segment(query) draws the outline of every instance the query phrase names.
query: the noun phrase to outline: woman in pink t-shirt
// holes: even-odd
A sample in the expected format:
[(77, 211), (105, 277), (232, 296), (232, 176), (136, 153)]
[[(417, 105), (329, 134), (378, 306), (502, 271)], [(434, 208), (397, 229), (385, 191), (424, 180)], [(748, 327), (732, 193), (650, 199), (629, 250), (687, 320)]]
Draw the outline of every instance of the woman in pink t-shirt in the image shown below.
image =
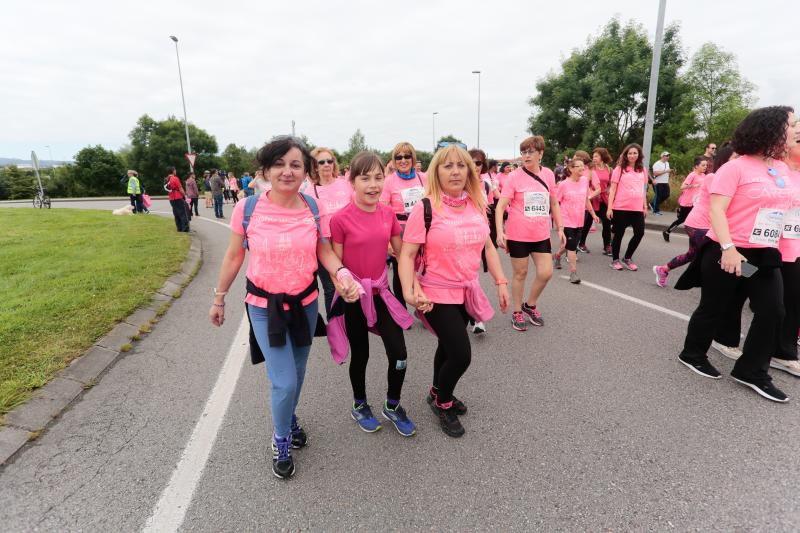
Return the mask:
[(575, 156), (568, 164), (569, 176), (558, 184), (557, 193), (557, 198), (560, 206), (566, 239), (565, 245), (557, 252), (553, 254), (553, 261), (555, 269), (561, 269), (562, 255), (566, 249), (570, 273), (569, 281), (574, 284), (579, 284), (581, 280), (577, 274), (577, 254), (578, 244), (582, 233), (584, 213), (588, 211), (592, 221), (600, 222), (591, 204), (591, 196), (589, 187), (584, 175), (585, 168), (582, 159)]
[[(309, 175), (308, 184), (303, 192), (317, 199), (331, 217), (350, 202), (352, 195), (352, 187), (348, 181), (340, 178), (338, 162), (331, 149), (323, 147), (317, 147), (311, 153), (316, 163), (316, 172)], [(329, 313), (335, 290), (332, 280), (324, 268), (319, 267), (318, 275), (323, 287), (326, 313)]]
[[(526, 318), (534, 325), (544, 326), (543, 318), (537, 307), (538, 299), (552, 276), (553, 269), (550, 238), (552, 218), (557, 228), (561, 248), (567, 243), (556, 193), (555, 178), (551, 170), (540, 166), (545, 146), (542, 136), (532, 136), (522, 141), (519, 148), (524, 165), (511, 173), (505, 181), (496, 211), (497, 245), (505, 249), (510, 256), (513, 270), (512, 293), (513, 310), (512, 317), (512, 327), (519, 331), (527, 331)], [(536, 267), (536, 275), (526, 301), (522, 301), (528, 269), (529, 256)], [(511, 209), (504, 229), (503, 218), (498, 213), (503, 213), (507, 206)]]
[(330, 321), (343, 316), (346, 334), (351, 353), (349, 373), (354, 399), (350, 414), (362, 430), (373, 433), (381, 428), (381, 424), (373, 414), (367, 399), (365, 380), (369, 351), (369, 331), (377, 333), (381, 338), (388, 361), (387, 379), (388, 387), (386, 398), (382, 405), (382, 415), (392, 422), (402, 436), (412, 436), (416, 431), (415, 425), (408, 417), (400, 402), (401, 391), (406, 371), (407, 355), (402, 329), (412, 326), (413, 320), (404, 307), (388, 289), (386, 251), (389, 245), (398, 254), (401, 247), (400, 226), (391, 208), (379, 202), (385, 178), (383, 165), (379, 157), (371, 152), (359, 152), (351, 162), (350, 182), (354, 191), (353, 201), (337, 212), (331, 219), (331, 231), (334, 251), (365, 291), (359, 302), (334, 304)]
[[(508, 304), (507, 282), (497, 252), (490, 239), (486, 216), (486, 203), (482, 194), (480, 179), (472, 160), (467, 152), (453, 144), (436, 152), (430, 165), (426, 199), (415, 206), (407, 222), (399, 261), (402, 284), (406, 301), (415, 307), (428, 326), (439, 338), (434, 360), (433, 381), (428, 400), (445, 433), (458, 438), (465, 433), (458, 416), (466, 413), (466, 406), (453, 396), (454, 389), (471, 362), (471, 348), (466, 326), (470, 318), (477, 322), (487, 321), (493, 314), (493, 310), (479, 283), (478, 276), (481, 260), (481, 250), (485, 251), (489, 269), (497, 287), (500, 309), (505, 312)], [(422, 248), (421, 269), (415, 274), (415, 262)], [(426, 230), (426, 202), (430, 207), (430, 224)]]
[[(251, 325), (251, 357), (254, 363), (265, 361), (271, 386), (271, 404), (273, 424), (273, 473), (280, 478), (290, 478), (295, 471), (290, 449), (304, 446), (307, 439), (295, 416), (312, 339), (318, 319), (318, 294), (315, 275), (319, 261), (336, 279), (336, 288), (347, 302), (358, 299), (357, 285), (332, 249), (327, 239), (330, 235), (329, 217), (322, 206), (315, 218), (312, 208), (316, 203), (314, 199), (301, 196), (298, 191), (308, 169), (313, 169), (313, 161), (309, 152), (301, 142), (290, 136), (272, 141), (260, 149), (257, 155), (259, 165), (269, 177), (273, 187), (271, 191), (238, 203), (231, 216), (231, 236), (216, 285), (214, 301), (209, 313), (212, 324), (220, 327), (225, 321), (225, 298), (244, 261), (246, 244), (248, 252), (246, 309)], [(246, 229), (244, 223), (247, 209), (252, 209)]]
[[(572, 160), (579, 159), (583, 165), (583, 170), (582, 179), (588, 186), (590, 202), (600, 194), (600, 185), (597, 177), (591, 171), (591, 158), (587, 152), (582, 150), (577, 150), (573, 156)], [(592, 231), (594, 220), (587, 208), (583, 214), (582, 227), (578, 238), (577, 251), (583, 253), (591, 253), (586, 244), (586, 236)], [(569, 178), (570, 172), (568, 163), (566, 171), (565, 179)]]
[[(480, 177), (481, 183), (481, 189), (487, 202), (487, 218), (490, 231), (490, 238), (496, 248), (496, 228), (494, 222), (494, 216), (497, 199), (494, 193), (497, 193), (496, 184), (488, 171), (488, 167), (486, 155), (484, 151), (480, 149), (472, 149), (467, 152), (472, 158)], [(486, 328), (485, 324), (481, 322), (477, 323), (470, 322), (473, 333), (480, 335), (486, 333)], [(485, 254), (482, 254), (483, 271), (487, 273), (488, 269)]]
[(229, 186), (231, 198), (234, 204), (236, 204), (238, 199), (238, 194), (240, 189), (238, 184), (238, 180), (233, 172), (229, 172), (227, 176), (227, 181)]
[[(752, 111), (737, 127), (733, 136), (733, 148), (741, 156), (717, 169), (710, 191), (711, 228), (706, 237), (711, 240), (702, 249), (698, 257), (700, 276), (690, 268), (684, 275), (694, 274), (701, 286), (701, 300), (689, 322), (683, 349), (679, 356), (679, 361), (696, 373), (712, 379), (721, 379), (721, 374), (708, 360), (707, 354), (717, 327), (725, 325), (722, 319), (738, 292), (743, 291), (750, 300), (753, 318), (743, 346), (742, 356), (738, 358), (731, 373), (734, 380), (772, 401), (786, 402), (789, 398), (773, 384), (768, 372), (771, 359), (776, 353), (779, 328), (783, 318), (782, 261), (779, 245), (785, 215), (791, 208), (794, 196), (789, 167), (777, 159), (796, 144), (796, 123), (793, 110), (787, 106), (773, 106)], [(683, 276), (676, 287), (684, 284)]]
[[(425, 194), (427, 179), (425, 174), (416, 170), (417, 156), (413, 145), (407, 142), (400, 142), (394, 147), (388, 167), (395, 169), (387, 175), (383, 190), (380, 198), (381, 202), (391, 207), (403, 228), (414, 206)], [(397, 268), (397, 259), (390, 249), (390, 264), (394, 272), (392, 288), (401, 303), (405, 304), (403, 293)]]
[[(603, 255), (611, 256), (611, 222), (606, 216), (608, 204), (608, 191), (611, 171), (610, 166), (612, 159), (608, 150), (602, 147), (596, 147), (593, 151), (589, 167), (590, 180), (596, 192), (590, 195), (592, 206), (602, 225)], [(579, 245), (587, 254), (586, 241), (593, 221), (588, 211), (585, 215), (584, 225)]]
[[(638, 266), (633, 262), (632, 258), (644, 235), (644, 222), (647, 210), (646, 199), (647, 174), (643, 166), (643, 158), (641, 146), (634, 143), (627, 145), (620, 155), (610, 180), (609, 201), (607, 212), (608, 219), (612, 221), (613, 229), (611, 268), (620, 272), (624, 268), (633, 271), (638, 270)], [(619, 258), (622, 241), (625, 231), (628, 227), (632, 227), (633, 233), (622, 261)]]
[(693, 208), (696, 201), (700, 194), (700, 190), (707, 177), (706, 173), (708, 168), (709, 162), (705, 156), (699, 156), (694, 159), (692, 172), (686, 177), (680, 187), (681, 193), (678, 200), (677, 218), (662, 233), (664, 240), (669, 242), (669, 236), (672, 230), (685, 222)]

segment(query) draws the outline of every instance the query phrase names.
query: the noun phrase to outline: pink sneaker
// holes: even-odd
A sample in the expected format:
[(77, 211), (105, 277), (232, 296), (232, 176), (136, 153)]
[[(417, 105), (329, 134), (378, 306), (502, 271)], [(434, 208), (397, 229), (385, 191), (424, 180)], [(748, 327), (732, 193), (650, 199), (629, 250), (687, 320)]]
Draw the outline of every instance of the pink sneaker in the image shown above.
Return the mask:
[(614, 260), (610, 265), (611, 268), (618, 271), (622, 271), (623, 269), (622, 263), (618, 260)]
[(658, 286), (663, 288), (667, 286), (667, 278), (669, 273), (663, 266), (657, 265), (653, 267), (653, 271), (656, 276), (656, 282)]
[(633, 259), (623, 259), (622, 262), (625, 267), (626, 268), (631, 271), (636, 271), (638, 270), (638, 266), (631, 260)]

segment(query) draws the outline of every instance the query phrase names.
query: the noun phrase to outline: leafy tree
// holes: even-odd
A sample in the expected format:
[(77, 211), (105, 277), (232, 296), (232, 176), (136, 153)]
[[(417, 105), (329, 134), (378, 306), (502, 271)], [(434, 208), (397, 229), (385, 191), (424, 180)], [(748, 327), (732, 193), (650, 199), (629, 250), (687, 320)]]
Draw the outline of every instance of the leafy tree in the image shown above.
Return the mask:
[[(590, 150), (597, 146), (605, 146), (615, 155), (629, 142), (642, 142), (652, 49), (646, 32), (640, 25), (630, 22), (623, 26), (618, 18), (613, 18), (598, 37), (590, 38), (585, 48), (574, 51), (562, 64), (561, 73), (548, 75), (536, 84), (537, 94), (529, 101), (534, 110), (529, 120), (530, 133), (544, 135), (550, 148), (545, 155), (546, 163), (553, 164), (556, 154), (566, 153), (568, 148)], [(692, 131), (695, 125), (685, 85), (677, 73), (685, 61), (679, 36), (679, 26), (673, 24), (665, 30), (655, 117), (654, 144), (679, 142), (687, 130)]]
[[(120, 194), (121, 185), (120, 180), (125, 174), (126, 170), (120, 157), (114, 151), (108, 150), (99, 145), (82, 148), (75, 157), (75, 162), (73, 166), (72, 177), (77, 188), (76, 192), (88, 196), (100, 196), (110, 194)], [(126, 194), (123, 189), (122, 194)]]
[(221, 155), (221, 165), (224, 170), (234, 173), (237, 177), (241, 177), (245, 171), (253, 174), (256, 166), (255, 159), (255, 150), (249, 150), (245, 147), (236, 145), (232, 143), (227, 146)]
[(34, 185), (34, 179), (32, 173), (27, 173), (20, 169), (15, 165), (9, 165), (0, 169), (0, 199), (19, 199), (32, 198), (35, 190)]
[(465, 144), (462, 140), (450, 134), (447, 135), (443, 136), (438, 140), (437, 144), (438, 146), (438, 143), (446, 142), (451, 143), (458, 143)]
[(756, 86), (744, 78), (739, 72), (735, 55), (725, 51), (713, 43), (709, 42), (702, 45), (694, 55), (686, 74), (686, 79), (691, 89), (693, 108), (699, 120), (699, 129), (704, 141), (721, 140), (729, 137), (736, 125), (746, 114), (749, 106), (753, 104), (753, 94)]
[[(130, 133), (131, 149), (128, 159), (130, 167), (138, 171), (140, 180), (145, 188), (151, 191), (157, 191), (161, 189), (168, 168), (174, 166), (182, 177), (188, 174), (189, 167), (184, 155), (186, 151), (186, 141), (183, 121), (171, 116), (162, 121), (157, 121), (147, 115), (142, 115)], [(217, 154), (218, 146), (215, 138), (204, 130), (190, 123), (189, 132), (193, 151), (197, 153), (195, 169), (219, 168), (221, 161)]]
[(354, 156), (362, 151), (369, 150), (369, 147), (367, 146), (365, 136), (358, 128), (355, 133), (349, 138), (347, 150), (341, 154), (339, 161), (340, 166), (349, 165)]

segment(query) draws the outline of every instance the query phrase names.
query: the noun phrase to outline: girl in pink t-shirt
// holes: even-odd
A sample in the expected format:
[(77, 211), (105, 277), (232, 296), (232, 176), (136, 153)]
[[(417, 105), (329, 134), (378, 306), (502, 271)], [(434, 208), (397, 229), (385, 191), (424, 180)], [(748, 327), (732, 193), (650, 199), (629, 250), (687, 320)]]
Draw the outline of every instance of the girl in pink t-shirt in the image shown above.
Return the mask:
[(369, 335), (370, 329), (381, 337), (389, 363), (387, 372), (388, 390), (382, 409), (383, 416), (391, 421), (402, 436), (412, 436), (417, 429), (400, 404), (401, 391), (406, 371), (407, 354), (403, 334), (403, 327), (410, 327), (414, 320), (388, 289), (386, 258), (387, 246), (391, 246), (397, 254), (401, 250), (400, 226), (391, 208), (379, 202), (385, 178), (383, 165), (379, 157), (371, 152), (360, 152), (351, 162), (350, 182), (354, 191), (353, 201), (337, 212), (331, 219), (331, 231), (334, 250), (364, 289), (365, 293), (359, 302), (335, 304), (331, 314), (331, 320), (343, 315), (351, 356), (349, 373), (354, 399), (350, 414), (362, 430), (373, 433), (381, 428), (381, 424), (373, 414), (367, 400), (365, 378), (369, 353)]
[(234, 204), (236, 204), (238, 200), (238, 194), (240, 189), (238, 184), (238, 180), (233, 172), (229, 172), (227, 180), (229, 185), (230, 190), (231, 198)]
[[(602, 147), (597, 147), (593, 150), (589, 170), (592, 186), (595, 190), (590, 195), (592, 206), (602, 225), (601, 235), (603, 243), (602, 255), (611, 256), (611, 223), (606, 216), (608, 204), (608, 192), (611, 170), (609, 166), (612, 160), (608, 150)], [(585, 215), (584, 226), (579, 245), (579, 251), (589, 252), (585, 243), (592, 226), (592, 219), (587, 210)]]
[[(468, 153), (455, 144), (436, 151), (429, 168), (428, 192), (425, 202), (418, 203), (412, 211), (405, 230), (399, 264), (401, 279), (406, 301), (412, 304), (438, 338), (438, 344), (434, 359), (434, 377), (428, 400), (437, 416), (444, 433), (459, 438), (465, 431), (457, 416), (466, 412), (466, 406), (453, 396), (454, 389), (470, 363), (471, 349), (466, 326), (471, 317), (476, 323), (490, 319), (493, 311), (478, 281), (482, 250), (485, 251), (489, 270), (498, 288), (500, 310), (505, 311), (508, 304), (507, 282), (496, 250), (490, 241), (486, 215), (486, 203), (480, 191), (481, 183), (473, 162)], [(422, 267), (415, 274), (415, 259), (423, 246)], [(430, 225), (426, 228), (425, 203), (430, 206)]]
[[(225, 321), (225, 298), (244, 262), (246, 241), (248, 253), (246, 310), (251, 324), (251, 356), (254, 363), (265, 361), (271, 386), (271, 405), (274, 428), (273, 441), (273, 473), (280, 478), (290, 478), (295, 471), (290, 449), (304, 446), (307, 439), (295, 416), (312, 339), (318, 319), (316, 273), (318, 261), (336, 278), (335, 287), (346, 301), (355, 301), (358, 297), (357, 285), (332, 249), (328, 239), (330, 235), (329, 217), (321, 206), (317, 222), (312, 210), (315, 200), (298, 194), (298, 190), (308, 170), (313, 168), (312, 159), (304, 145), (293, 138), (280, 138), (260, 148), (257, 157), (260, 166), (268, 176), (273, 186), (271, 191), (238, 203), (231, 218), (231, 236), (216, 285), (214, 301), (209, 311), (212, 324), (220, 327)], [(245, 209), (252, 209), (248, 224), (244, 229)], [(272, 306), (282, 306), (286, 312), (280, 313)]]
[(572, 159), (568, 165), (569, 176), (558, 184), (557, 193), (557, 198), (560, 205), (566, 239), (565, 245), (552, 255), (555, 269), (561, 269), (562, 254), (567, 250), (567, 257), (570, 270), (570, 283), (579, 284), (581, 280), (577, 274), (577, 250), (580, 238), (583, 231), (584, 213), (588, 210), (593, 221), (600, 222), (591, 204), (588, 182), (583, 174), (585, 169), (583, 161), (577, 157)]
[[(644, 222), (647, 210), (646, 199), (647, 174), (643, 166), (643, 158), (641, 146), (634, 143), (627, 145), (620, 155), (610, 180), (609, 201), (607, 212), (608, 219), (612, 221), (613, 229), (611, 268), (620, 272), (624, 268), (633, 271), (638, 270), (638, 266), (633, 262), (632, 258), (644, 235)], [(628, 227), (632, 227), (633, 233), (622, 261), (619, 258), (622, 241), (625, 231)]]
[(707, 178), (706, 173), (708, 166), (708, 160), (703, 156), (695, 158), (692, 172), (684, 179), (680, 189), (682, 192), (678, 200), (677, 217), (662, 234), (665, 241), (669, 242), (669, 235), (673, 229), (684, 223), (692, 210), (695, 203), (699, 197), (702, 185)]
[[(567, 243), (556, 193), (555, 175), (548, 169), (540, 166), (545, 146), (542, 136), (533, 136), (522, 141), (519, 148), (524, 165), (510, 174), (506, 180), (496, 209), (497, 247), (505, 248), (511, 259), (514, 274), (512, 284), (512, 300), (513, 304), (512, 327), (519, 331), (527, 331), (526, 318), (535, 326), (544, 326), (544, 321), (537, 307), (538, 299), (552, 276), (553, 269), (550, 236), (552, 219), (557, 228), (561, 248)], [(529, 256), (536, 268), (536, 275), (526, 301), (522, 300), (528, 269)], [(507, 223), (503, 227), (503, 217), (498, 213), (504, 213), (506, 206), (510, 207)]]
[(679, 360), (692, 371), (705, 377), (719, 379), (721, 374), (708, 360), (707, 353), (717, 329), (727, 326), (723, 319), (740, 293), (749, 298), (753, 316), (741, 353), (730, 373), (734, 380), (770, 400), (783, 403), (789, 398), (774, 385), (768, 371), (771, 365), (789, 372), (800, 371), (800, 364), (773, 359), (778, 348), (777, 340), (784, 311), (782, 264), (779, 241), (786, 228), (784, 224), (786, 214), (792, 207), (795, 195), (790, 168), (776, 158), (795, 148), (798, 135), (793, 109), (787, 106), (772, 106), (751, 111), (733, 132), (732, 147), (740, 156), (717, 169), (710, 190), (711, 228), (706, 237), (711, 240), (702, 249), (697, 259), (699, 268), (689, 268), (685, 275), (694, 274), (685, 285), (683, 276), (676, 287), (684, 288), (699, 283), (701, 287), (700, 303), (690, 319), (684, 344)]

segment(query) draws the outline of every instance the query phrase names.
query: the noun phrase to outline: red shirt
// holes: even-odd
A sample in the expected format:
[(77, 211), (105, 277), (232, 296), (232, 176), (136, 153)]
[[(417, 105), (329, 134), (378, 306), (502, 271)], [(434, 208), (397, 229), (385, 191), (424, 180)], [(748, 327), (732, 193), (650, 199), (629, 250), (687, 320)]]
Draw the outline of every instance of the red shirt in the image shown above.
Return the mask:
[(169, 189), (168, 199), (171, 200), (181, 199), (185, 196), (181, 193), (182, 185), (179, 178), (175, 175), (170, 175), (167, 185)]

